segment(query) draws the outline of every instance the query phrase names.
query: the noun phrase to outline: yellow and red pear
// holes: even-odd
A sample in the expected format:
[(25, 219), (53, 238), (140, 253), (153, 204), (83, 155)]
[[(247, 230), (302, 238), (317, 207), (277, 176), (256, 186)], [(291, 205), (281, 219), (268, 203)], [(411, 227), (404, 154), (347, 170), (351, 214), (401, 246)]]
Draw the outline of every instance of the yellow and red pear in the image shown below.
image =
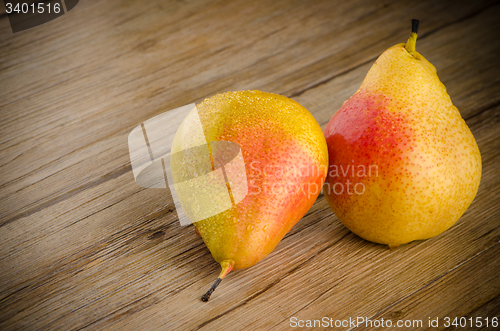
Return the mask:
[(438, 78), (435, 67), (415, 50), (418, 22), (414, 19), (412, 32), (406, 44), (398, 44), (386, 50), (374, 63), (359, 89), (333, 116), (324, 131), (328, 146), (330, 166), (325, 185), (325, 195), (329, 204), (342, 223), (357, 235), (370, 241), (395, 247), (415, 240), (426, 239), (437, 235), (449, 228), (462, 216), (475, 197), (481, 178), (481, 156), (474, 137), (451, 100), (445, 87)]
[[(206, 302), (215, 288), (226, 275), (232, 270), (247, 268), (257, 263), (269, 254), (286, 234), (303, 216), (310, 208), (319, 194), (325, 179), (328, 165), (328, 153), (325, 139), (318, 123), (310, 113), (298, 103), (284, 96), (257, 91), (240, 91), (219, 94), (205, 100), (197, 106), (199, 117), (207, 143), (224, 141), (236, 143), (240, 146), (244, 162), (248, 186), (248, 194), (231, 208), (214, 216), (194, 223), (196, 230), (201, 236), (213, 257), (222, 266), (222, 272), (210, 290), (201, 299)], [(182, 144), (190, 139), (188, 130), (180, 129), (176, 134), (171, 152), (182, 151)]]

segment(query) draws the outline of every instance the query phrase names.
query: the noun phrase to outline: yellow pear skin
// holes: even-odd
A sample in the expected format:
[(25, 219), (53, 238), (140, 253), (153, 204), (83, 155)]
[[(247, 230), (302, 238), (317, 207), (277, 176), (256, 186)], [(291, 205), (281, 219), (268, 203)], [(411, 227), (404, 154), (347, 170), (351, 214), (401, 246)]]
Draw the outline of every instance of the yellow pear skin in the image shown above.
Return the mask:
[[(292, 227), (300, 220), (313, 204), (320, 192), (325, 179), (328, 166), (328, 153), (325, 139), (321, 128), (310, 112), (295, 101), (283, 96), (259, 91), (238, 91), (219, 94), (205, 100), (197, 106), (205, 137), (208, 142), (219, 141), (227, 141), (236, 143), (240, 146), (245, 164), (248, 186), (248, 192), (242, 201), (222, 213), (194, 223), (197, 232), (202, 238), (214, 258), (221, 266), (222, 270), (217, 280), (209, 291), (201, 299), (207, 302), (215, 288), (230, 271), (251, 267), (268, 255)], [(190, 139), (189, 132), (180, 130), (176, 134), (173, 144), (172, 151), (182, 150), (182, 144)]]
[(325, 184), (325, 196), (329, 204), (342, 223), (354, 233), (367, 240), (395, 247), (416, 240), (431, 238), (450, 228), (464, 214), (476, 195), (481, 177), (481, 156), (474, 137), (438, 77), (434, 66), (415, 50), (418, 26), (418, 21), (414, 19), (411, 35), (406, 44), (398, 44), (386, 50), (372, 66), (358, 91), (345, 103), (331, 119), (324, 131), (329, 153), (329, 170)]

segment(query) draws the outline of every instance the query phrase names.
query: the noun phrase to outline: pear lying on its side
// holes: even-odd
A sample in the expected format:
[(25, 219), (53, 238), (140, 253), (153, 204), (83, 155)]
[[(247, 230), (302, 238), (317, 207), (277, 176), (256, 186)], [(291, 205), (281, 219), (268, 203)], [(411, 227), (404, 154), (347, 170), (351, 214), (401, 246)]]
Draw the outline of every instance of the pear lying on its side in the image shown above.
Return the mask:
[(331, 119), (324, 131), (328, 146), (330, 166), (325, 185), (325, 196), (332, 209), (344, 225), (362, 238), (394, 247), (416, 240), (429, 238), (438, 235), (453, 225), (467, 209), (477, 193), (481, 176), (481, 156), (474, 137), (457, 109), (452, 103), (445, 87), (438, 78), (435, 67), (415, 50), (418, 22), (414, 19), (412, 32), (406, 44), (398, 44), (385, 51), (372, 66), (358, 91), (351, 97)]
[[(285, 235), (302, 217), (310, 208), (319, 194), (325, 179), (328, 165), (328, 153), (325, 139), (318, 123), (306, 109), (296, 102), (284, 96), (257, 91), (240, 91), (219, 94), (205, 100), (197, 106), (199, 117), (207, 143), (227, 141), (240, 145), (244, 162), (248, 188), (246, 196), (231, 208), (214, 216), (195, 222), (194, 226), (203, 239), (215, 260), (221, 265), (222, 271), (212, 288), (201, 298), (206, 302), (215, 288), (226, 275), (232, 270), (247, 268), (257, 263), (270, 253)], [(172, 147), (172, 153), (182, 151), (192, 135), (189, 130), (179, 129), (176, 134)], [(213, 148), (210, 157), (215, 160)], [(219, 197), (213, 196), (215, 204)], [(183, 123), (182, 128), (190, 126)]]

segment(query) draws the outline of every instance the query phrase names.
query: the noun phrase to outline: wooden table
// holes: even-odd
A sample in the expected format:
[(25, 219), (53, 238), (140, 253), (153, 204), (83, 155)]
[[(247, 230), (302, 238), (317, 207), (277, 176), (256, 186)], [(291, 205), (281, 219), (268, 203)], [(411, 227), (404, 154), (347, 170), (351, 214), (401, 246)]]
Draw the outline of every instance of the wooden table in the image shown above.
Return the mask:
[[(483, 318), (483, 329), (487, 318), (500, 317), (500, 82), (499, 1), (306, 1), (284, 0), (180, 1), (82, 0), (71, 12), (43, 25), (13, 35), (5, 12), (0, 19), (0, 330), (72, 329), (161, 330), (244, 330), (292, 329), (293, 321), (329, 318), (340, 321), (364, 316), (375, 320), (408, 321), (423, 320), (423, 326), (402, 329), (427, 329), (429, 320), (440, 319), (438, 329), (445, 329), (445, 317)], [(392, 249), (362, 240), (342, 226), (321, 195), (311, 209), (267, 258), (249, 269), (233, 272), (225, 279), (208, 303), (200, 302), (200, 296), (210, 287), (220, 269), (192, 227), (181, 227), (174, 216), (171, 197), (164, 190), (140, 188), (133, 180), (126, 137), (135, 126), (159, 113), (229, 90), (256, 89), (287, 95), (308, 108), (324, 129), (331, 116), (357, 89), (376, 58), (387, 48), (408, 38), (411, 17), (422, 20), (416, 49), (434, 64), (451, 97), (474, 134), (482, 154), (483, 174), (478, 194), (467, 212), (452, 228), (437, 237)], [(345, 325), (337, 329), (365, 330), (367, 325)]]

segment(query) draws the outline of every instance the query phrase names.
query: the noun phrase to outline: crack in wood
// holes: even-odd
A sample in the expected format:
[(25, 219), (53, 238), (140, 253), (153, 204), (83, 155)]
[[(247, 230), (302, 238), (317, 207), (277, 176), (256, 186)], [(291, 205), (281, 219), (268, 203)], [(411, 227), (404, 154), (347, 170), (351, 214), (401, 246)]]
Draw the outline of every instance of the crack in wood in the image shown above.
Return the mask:
[(44, 209), (66, 200), (88, 189), (102, 184), (112, 179), (118, 178), (122, 175), (131, 171), (132, 167), (128, 164), (127, 166), (119, 168), (118, 169), (103, 176), (87, 184), (81, 186), (62, 195), (52, 199), (45, 203), (39, 206), (17, 215), (0, 223), (0, 228), (17, 220), (21, 218), (29, 216)]

